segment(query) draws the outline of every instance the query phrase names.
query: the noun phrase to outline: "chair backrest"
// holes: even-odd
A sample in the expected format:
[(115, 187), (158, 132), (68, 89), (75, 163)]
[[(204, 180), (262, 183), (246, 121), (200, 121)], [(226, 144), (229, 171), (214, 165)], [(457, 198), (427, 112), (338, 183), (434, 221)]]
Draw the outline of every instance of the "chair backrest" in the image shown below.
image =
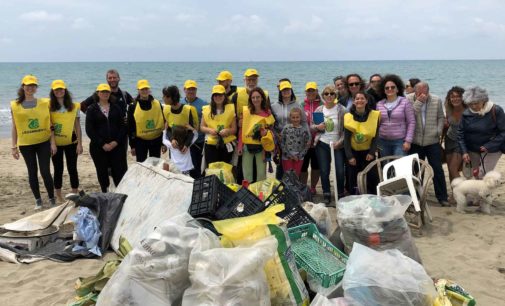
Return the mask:
[(420, 166), (419, 157), (417, 153), (413, 154), (396, 159), (389, 162), (384, 166), (382, 175), (384, 180), (386, 180), (398, 176), (408, 176), (417, 177), (419, 173), (421, 168)]

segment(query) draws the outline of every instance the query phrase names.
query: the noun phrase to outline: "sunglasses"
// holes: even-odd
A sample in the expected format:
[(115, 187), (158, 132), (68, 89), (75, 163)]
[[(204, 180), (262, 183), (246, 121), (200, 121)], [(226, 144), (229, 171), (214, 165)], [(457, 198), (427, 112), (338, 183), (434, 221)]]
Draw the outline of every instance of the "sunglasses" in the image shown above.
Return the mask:
[(337, 94), (333, 92), (326, 92), (322, 94), (325, 96), (334, 96)]
[(359, 86), (362, 84), (360, 82), (356, 82), (354, 83), (348, 83), (348, 86), (351, 87)]
[(392, 90), (396, 89), (396, 86), (385, 86), (385, 88), (384, 86), (385, 90)]

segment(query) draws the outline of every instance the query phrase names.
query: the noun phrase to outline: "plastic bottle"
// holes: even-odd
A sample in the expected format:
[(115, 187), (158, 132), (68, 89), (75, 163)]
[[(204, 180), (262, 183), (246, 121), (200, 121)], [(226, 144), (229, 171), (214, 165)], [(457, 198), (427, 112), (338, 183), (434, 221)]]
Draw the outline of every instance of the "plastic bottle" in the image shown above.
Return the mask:
[(242, 182), (242, 187), (244, 188), (248, 188), (249, 184), (248, 180), (244, 179)]

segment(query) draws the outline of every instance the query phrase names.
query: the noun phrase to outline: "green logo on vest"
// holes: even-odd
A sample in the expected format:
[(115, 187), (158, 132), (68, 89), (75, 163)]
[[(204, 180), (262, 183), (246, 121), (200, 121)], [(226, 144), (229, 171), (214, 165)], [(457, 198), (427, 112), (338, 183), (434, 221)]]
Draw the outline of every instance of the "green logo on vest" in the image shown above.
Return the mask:
[(146, 129), (153, 129), (155, 128), (155, 124), (154, 120), (147, 120), (146, 123)]
[(28, 128), (31, 129), (35, 129), (39, 128), (39, 123), (38, 119), (28, 119)]
[(356, 133), (355, 137), (355, 141), (358, 143), (363, 143), (365, 141), (365, 137), (363, 133)]
[(54, 133), (59, 135), (60, 133), (61, 135), (62, 129), (62, 124), (58, 123), (55, 123), (54, 126)]

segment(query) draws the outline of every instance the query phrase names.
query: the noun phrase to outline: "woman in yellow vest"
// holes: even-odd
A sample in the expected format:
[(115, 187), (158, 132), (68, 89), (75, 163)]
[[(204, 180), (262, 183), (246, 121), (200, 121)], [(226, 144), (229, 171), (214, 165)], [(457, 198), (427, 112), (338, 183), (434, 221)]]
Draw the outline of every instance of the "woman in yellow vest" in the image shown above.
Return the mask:
[(62, 181), (64, 166), (63, 159), (63, 155), (65, 155), (68, 173), (70, 178), (72, 193), (78, 193), (79, 181), (77, 167), (77, 156), (83, 152), (82, 143), (82, 135), (79, 116), (80, 103), (72, 103), (72, 98), (63, 80), (54, 80), (51, 85), (50, 98), (50, 102), (51, 120), (53, 125), (56, 145), (57, 145), (57, 151), (52, 158), (54, 170), (54, 186), (57, 199), (59, 202), (63, 202), (62, 191)]
[(205, 147), (205, 160), (207, 164), (220, 161), (230, 163), (234, 152), (234, 142), (236, 139), (236, 129), (235, 109), (233, 104), (229, 103), (225, 95), (226, 91), (225, 87), (220, 85), (213, 86), (210, 105), (203, 106), (202, 111), (201, 131), (206, 134)]
[(35, 198), (35, 209), (42, 209), (42, 201), (39, 188), (37, 169), (40, 167), (40, 172), (42, 176), (44, 184), (48, 194), (50, 204), (55, 206), (54, 189), (53, 181), (50, 171), (50, 158), (52, 154), (56, 153), (56, 144), (54, 138), (54, 134), (51, 129), (49, 103), (49, 99), (38, 99), (34, 96), (38, 87), (38, 81), (36, 77), (32, 75), (27, 75), (22, 80), (21, 86), (18, 91), (18, 99), (11, 101), (12, 129), (12, 142), (11, 153), (16, 160), (19, 159), (19, 152), (23, 155), (28, 171), (30, 187)]
[(163, 108), (160, 102), (151, 95), (150, 86), (148, 80), (139, 80), (137, 83), (138, 94), (133, 103), (128, 109), (128, 128), (129, 142), (132, 155), (136, 157), (136, 162), (142, 162), (146, 160), (148, 156), (159, 158), (161, 154), (162, 136), (164, 125)]
[[(350, 112), (344, 115), (344, 144), (345, 154), (349, 164), (349, 168), (347, 178), (349, 181), (350, 192), (354, 194), (358, 194), (357, 183), (357, 174), (364, 169), (369, 163), (375, 159), (377, 148), (378, 130), (379, 126), (380, 112), (371, 109), (368, 104), (366, 92), (360, 91), (354, 97)], [(376, 194), (376, 187), (378, 183), (377, 171), (369, 171), (367, 178), (367, 191), (360, 191), (363, 193)]]
[(242, 157), (242, 167), (244, 178), (249, 182), (253, 182), (253, 168), (254, 160), (256, 164), (257, 181), (265, 180), (266, 176), (266, 169), (265, 150), (262, 144), (262, 138), (268, 134), (272, 135), (272, 132), (268, 133), (273, 127), (275, 120), (268, 105), (267, 99), (265, 93), (261, 88), (257, 87), (250, 91), (248, 102), (248, 106), (243, 107), (241, 128), (239, 134), (239, 145), (238, 152)]

